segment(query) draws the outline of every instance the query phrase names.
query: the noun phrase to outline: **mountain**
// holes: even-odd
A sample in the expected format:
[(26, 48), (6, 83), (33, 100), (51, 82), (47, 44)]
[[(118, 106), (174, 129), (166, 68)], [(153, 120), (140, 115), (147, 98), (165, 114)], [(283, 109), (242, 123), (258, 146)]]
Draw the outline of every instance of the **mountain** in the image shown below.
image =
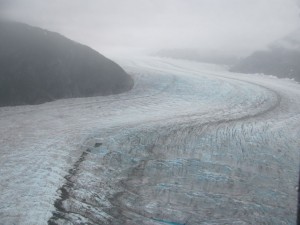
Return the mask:
[(122, 68), (112, 61), (90, 48), (70, 40), (57, 33), (19, 23), (0, 20), (0, 106), (31, 104), (38, 104), (62, 98), (85, 97), (101, 95), (106, 95), (122, 93), (131, 89), (133, 85), (133, 80)]
[(272, 44), (267, 50), (261, 51), (257, 51), (252, 54), (239, 62), (230, 69), (232, 72), (253, 73), (262, 73), (270, 75), (275, 75), (281, 78), (292, 78), (300, 82), (300, 29), (295, 32), (280, 40)]

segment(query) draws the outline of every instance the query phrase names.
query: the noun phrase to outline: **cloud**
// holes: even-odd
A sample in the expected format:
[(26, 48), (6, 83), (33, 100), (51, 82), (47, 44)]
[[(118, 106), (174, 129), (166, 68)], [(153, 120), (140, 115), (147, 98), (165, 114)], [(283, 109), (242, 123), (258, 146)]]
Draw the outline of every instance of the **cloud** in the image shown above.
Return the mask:
[(10, 2), (9, 0), (0, 0), (0, 10), (4, 10), (8, 5)]
[(73, 39), (91, 46), (100, 51), (104, 49), (123, 48), (156, 50), (163, 48), (188, 48), (211, 49), (221, 49), (225, 51), (240, 52), (247, 52), (261, 48), (273, 41), (286, 35), (298, 26), (298, 10), (295, 6), (295, 0), (189, 0), (184, 1), (180, 0), (76, 0), (14, 0), (12, 4), (6, 8), (6, 13), (10, 18), (59, 32)]

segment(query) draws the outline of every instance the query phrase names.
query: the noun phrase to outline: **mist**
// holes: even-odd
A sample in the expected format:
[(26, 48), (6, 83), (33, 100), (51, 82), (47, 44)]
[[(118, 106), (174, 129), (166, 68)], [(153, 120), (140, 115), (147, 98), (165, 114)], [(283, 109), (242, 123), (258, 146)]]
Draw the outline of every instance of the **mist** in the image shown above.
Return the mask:
[(162, 49), (183, 48), (194, 48), (205, 51), (216, 50), (236, 55), (246, 55), (256, 50), (265, 48), (271, 43), (289, 34), (299, 27), (299, 0), (229, 0), (225, 1), (217, 0), (191, 0), (187, 1), (175, 0), (154, 0), (150, 1), (144, 0), (128, 0), (124, 1), (110, 0), (89, 0), (85, 1), (77, 0), (54, 0), (50, 1), (28, 0), (20, 0), (8, 1), (0, 0), (1, 13), (4, 17), (60, 33), (76, 41), (90, 46), (98, 51), (106, 53), (113, 52), (142, 52), (151, 53)]
[(61, 225), (69, 224), (146, 225), (285, 224), (300, 224), (299, 152), (300, 140), (300, 0), (0, 0), (0, 220), (0, 224)]

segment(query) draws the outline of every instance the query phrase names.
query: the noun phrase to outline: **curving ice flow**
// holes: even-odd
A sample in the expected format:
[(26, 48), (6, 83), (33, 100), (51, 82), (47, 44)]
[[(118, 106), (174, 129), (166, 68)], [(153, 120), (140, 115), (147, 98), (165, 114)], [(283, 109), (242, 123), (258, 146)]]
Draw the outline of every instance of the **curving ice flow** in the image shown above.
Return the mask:
[(1, 148), (0, 167), (0, 224), (111, 224), (146, 225), (251, 224), (296, 224), (296, 209), (300, 140), (300, 85), (294, 82), (265, 76), (228, 73), (225, 68), (193, 62), (147, 57), (129, 59), (115, 59), (135, 78), (135, 86), (130, 92), (114, 96), (61, 100), (36, 106), (0, 107), (0, 144)]

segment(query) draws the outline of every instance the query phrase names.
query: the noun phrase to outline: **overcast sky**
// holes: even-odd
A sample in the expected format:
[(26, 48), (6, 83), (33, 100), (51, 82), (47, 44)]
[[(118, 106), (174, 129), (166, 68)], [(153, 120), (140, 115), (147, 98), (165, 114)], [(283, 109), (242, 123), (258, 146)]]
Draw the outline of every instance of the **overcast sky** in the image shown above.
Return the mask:
[(59, 32), (72, 39), (90, 46), (101, 52), (114, 51), (118, 49), (154, 51), (167, 48), (194, 48), (206, 50), (216, 50), (238, 54), (247, 54), (252, 51), (263, 48), (272, 42), (286, 35), (300, 27), (299, 9), (298, 7), (300, 0), (0, 0), (1, 14), (22, 22)]

